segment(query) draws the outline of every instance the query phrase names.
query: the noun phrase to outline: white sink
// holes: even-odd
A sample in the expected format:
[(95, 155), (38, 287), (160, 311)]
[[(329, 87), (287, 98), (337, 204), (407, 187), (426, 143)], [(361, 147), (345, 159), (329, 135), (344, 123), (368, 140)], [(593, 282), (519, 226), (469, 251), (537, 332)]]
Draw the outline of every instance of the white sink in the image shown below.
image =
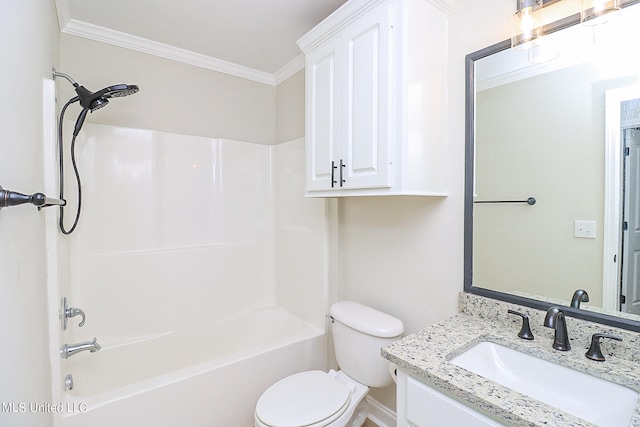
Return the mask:
[(639, 393), (626, 387), (531, 356), (491, 342), (482, 342), (449, 361), (452, 363), (497, 383), (602, 427), (628, 426), (637, 403)]

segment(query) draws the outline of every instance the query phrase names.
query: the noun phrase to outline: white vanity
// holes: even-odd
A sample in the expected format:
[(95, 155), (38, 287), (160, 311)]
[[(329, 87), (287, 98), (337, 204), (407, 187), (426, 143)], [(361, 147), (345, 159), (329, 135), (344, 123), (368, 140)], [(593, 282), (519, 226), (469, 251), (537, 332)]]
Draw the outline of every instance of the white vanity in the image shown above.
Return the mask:
[(412, 376), (406, 371), (398, 369), (397, 398), (398, 402), (397, 427), (435, 426), (495, 427), (504, 425), (461, 402), (443, 393)]
[[(566, 319), (573, 348), (567, 352), (552, 349), (554, 331), (542, 326), (545, 312), (475, 295), (462, 293), (460, 297), (460, 314), (410, 335), (382, 349), (382, 356), (398, 365), (397, 418), (399, 427), (436, 426), (580, 426), (640, 426), (640, 410), (638, 406), (640, 387), (640, 357), (637, 353), (640, 337), (637, 333), (571, 318)], [(540, 395), (532, 388), (521, 388), (521, 384), (505, 382), (491, 372), (503, 368), (489, 366), (489, 371), (482, 371), (485, 367), (465, 364), (464, 358), (484, 357), (476, 349), (487, 342), (490, 348), (488, 352), (503, 351), (509, 352), (503, 359), (512, 371), (508, 374), (519, 383), (528, 382), (544, 392)], [(592, 334), (602, 332), (622, 337), (622, 342), (605, 341), (601, 345), (607, 361), (599, 362), (584, 357)], [(529, 315), (535, 340), (524, 340), (518, 337), (522, 319), (507, 314), (508, 309), (524, 311)]]

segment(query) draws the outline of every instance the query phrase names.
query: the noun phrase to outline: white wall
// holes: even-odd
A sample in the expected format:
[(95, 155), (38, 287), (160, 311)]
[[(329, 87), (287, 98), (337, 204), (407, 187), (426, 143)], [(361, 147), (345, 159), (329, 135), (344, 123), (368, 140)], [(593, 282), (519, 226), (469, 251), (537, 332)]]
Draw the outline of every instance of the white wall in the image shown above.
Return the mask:
[[(590, 303), (596, 307), (602, 304), (603, 211), (604, 199), (604, 150), (600, 135), (604, 135), (604, 117), (595, 106), (604, 104), (605, 82), (594, 85), (594, 70), (589, 64), (560, 70), (481, 92), (477, 96), (476, 192), (478, 200), (514, 200), (534, 196), (538, 202), (533, 208), (526, 205), (476, 205), (474, 211), (474, 285), (506, 292), (517, 291), (567, 300), (578, 286), (584, 289), (592, 296)], [(598, 224), (597, 239), (580, 239), (573, 236), (574, 220), (592, 220)], [(534, 112), (535, 122), (530, 121), (531, 115), (522, 115), (522, 104)]]
[(302, 197), (304, 193), (304, 137), (273, 146), (273, 169), (275, 186), (276, 252), (275, 258), (276, 262), (277, 302), (291, 312), (321, 328), (325, 327), (324, 315), (328, 299), (328, 268), (327, 257), (329, 248), (327, 216), (328, 204), (327, 200)]
[(276, 132), (276, 143), (292, 141), (299, 138), (304, 137), (305, 129), (305, 124), (304, 120), (305, 112), (305, 93), (304, 89), (305, 81), (305, 71), (303, 69), (292, 76), (288, 79), (277, 86), (276, 93), (276, 117), (277, 121)]
[[(68, 74), (81, 85), (93, 91), (115, 84), (137, 84), (140, 88), (140, 93), (121, 99), (112, 99), (109, 105), (89, 115), (86, 121), (142, 129), (153, 129), (174, 133), (228, 139), (265, 144), (275, 144), (276, 114), (276, 88), (271, 86), (111, 45), (62, 33), (60, 41), (60, 71)], [(58, 79), (59, 102), (65, 102), (75, 95), (72, 86), (63, 79)], [(76, 107), (70, 117), (79, 114)]]
[[(0, 368), (0, 402), (18, 405), (32, 402), (51, 404), (48, 332), (48, 321), (57, 321), (48, 317), (45, 261), (44, 212), (39, 212), (32, 206), (19, 206), (0, 210), (0, 300), (4, 302), (0, 317), (2, 325), (0, 339), (0, 354), (2, 361)], [(53, 1), (41, 0), (15, 0), (4, 3), (0, 15), (0, 47), (3, 63), (0, 73), (5, 86), (3, 95), (0, 99), (0, 115), (3, 119), (0, 128), (0, 185), (8, 189), (30, 194), (43, 190), (43, 123), (42, 119), (43, 91), (43, 78), (51, 78), (51, 69), (57, 62), (58, 40), (57, 24)], [(51, 415), (43, 411), (32, 413), (27, 405), (23, 413), (12, 413), (0, 408), (0, 425), (39, 427), (50, 425)]]

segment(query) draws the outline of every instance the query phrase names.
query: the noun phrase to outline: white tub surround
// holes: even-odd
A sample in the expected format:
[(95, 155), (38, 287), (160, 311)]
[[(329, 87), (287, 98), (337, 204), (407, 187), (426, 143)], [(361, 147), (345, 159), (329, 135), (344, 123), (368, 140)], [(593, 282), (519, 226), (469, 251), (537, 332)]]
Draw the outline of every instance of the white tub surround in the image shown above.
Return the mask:
[[(86, 323), (79, 328), (79, 317), (70, 319), (67, 330), (56, 327), (52, 333), (53, 397), (67, 405), (67, 410), (55, 416), (55, 427), (119, 425), (251, 426), (256, 400), (265, 389), (279, 379), (300, 371), (327, 368), (326, 353), (327, 298), (325, 200), (303, 199), (303, 138), (272, 146), (237, 141), (86, 123), (78, 138), (76, 151), (83, 189), (82, 215), (75, 234), (54, 240), (49, 260), (57, 273), (57, 285), (51, 280), (51, 314), (57, 321), (60, 298), (66, 297), (69, 305), (86, 313)], [(57, 352), (63, 345), (90, 341), (95, 337), (102, 348), (94, 353), (82, 352), (63, 360)], [(67, 170), (66, 195), (69, 212), (75, 212), (76, 189), (71, 170)], [(73, 375), (74, 389), (64, 392), (64, 381), (67, 374)], [(55, 154), (46, 158), (55, 164)]]
[[(238, 141), (173, 134), (151, 130), (132, 129), (87, 123), (78, 138), (76, 149), (83, 190), (82, 214), (76, 232), (69, 237), (69, 289), (67, 294), (70, 305), (83, 309), (88, 317), (85, 327), (67, 330), (64, 339), (83, 342), (88, 332), (103, 342), (170, 331), (201, 322), (210, 322), (267, 305), (275, 305), (276, 280), (274, 266), (274, 216), (271, 171), (271, 147)], [(66, 191), (68, 201), (67, 220), (75, 210), (76, 194), (72, 173), (68, 169)]]
[[(272, 146), (222, 139), (173, 134), (151, 130), (132, 129), (86, 123), (77, 141), (77, 155), (83, 190), (82, 215), (76, 232), (64, 240), (68, 245), (68, 257), (60, 255), (60, 273), (69, 278), (61, 282), (61, 296), (67, 296), (71, 306), (84, 310), (88, 320), (83, 328), (69, 328), (61, 338), (66, 342), (80, 342), (97, 336), (100, 343), (157, 334), (217, 320), (265, 306), (279, 305), (320, 328), (324, 328), (324, 260), (325, 238), (324, 201), (302, 199), (303, 169), (286, 167), (285, 161), (303, 164), (303, 139)], [(71, 170), (67, 170), (66, 196), (69, 204), (66, 217), (69, 222), (76, 205), (76, 189)], [(291, 252), (319, 254), (297, 265), (278, 262), (279, 257), (288, 257)], [(298, 288), (319, 296), (311, 305)], [(306, 286), (300, 287), (300, 280), (310, 277)], [(276, 164), (284, 165), (276, 172)]]
[[(518, 351), (640, 391), (640, 373), (637, 350), (640, 339), (639, 334), (567, 317), (567, 324), (573, 348), (565, 353), (551, 349), (554, 331), (542, 326), (545, 312), (468, 294), (460, 294), (460, 313), (444, 321), (428, 327), (382, 349), (383, 356), (423, 383), (506, 425), (513, 426), (552, 426), (563, 427), (567, 425), (585, 427), (592, 424), (486, 379), (448, 362), (453, 358), (482, 341), (490, 341)], [(592, 333), (607, 333), (623, 337), (623, 342), (604, 341), (601, 346), (606, 355), (606, 362), (597, 362), (587, 359), (584, 354), (590, 343)], [(521, 324), (521, 318), (507, 314), (508, 308), (528, 314), (535, 339), (530, 342), (517, 337)], [(640, 408), (635, 409), (630, 426), (640, 426)], [(398, 413), (400, 418), (402, 410), (400, 403)]]

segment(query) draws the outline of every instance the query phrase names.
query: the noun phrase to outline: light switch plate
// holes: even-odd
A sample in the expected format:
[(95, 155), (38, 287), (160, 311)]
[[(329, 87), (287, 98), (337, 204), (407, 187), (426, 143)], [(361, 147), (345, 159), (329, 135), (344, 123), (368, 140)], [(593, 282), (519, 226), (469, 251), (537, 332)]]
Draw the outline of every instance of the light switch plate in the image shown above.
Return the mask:
[(596, 221), (587, 221), (575, 220), (575, 226), (574, 237), (579, 238), (585, 238), (596, 239)]

